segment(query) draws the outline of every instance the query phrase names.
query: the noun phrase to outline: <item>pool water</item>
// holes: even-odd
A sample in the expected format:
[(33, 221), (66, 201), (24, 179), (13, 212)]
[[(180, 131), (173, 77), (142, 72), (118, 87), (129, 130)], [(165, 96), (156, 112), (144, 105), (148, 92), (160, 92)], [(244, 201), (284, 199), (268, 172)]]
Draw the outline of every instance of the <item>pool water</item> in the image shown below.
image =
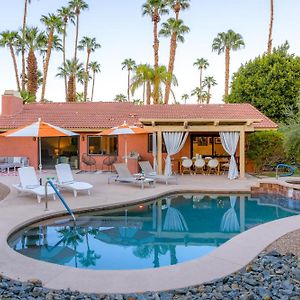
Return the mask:
[(281, 197), (269, 196), (260, 196), (260, 198), (253, 198), (243, 195), (222, 196), (197, 194), (179, 194), (162, 197), (154, 201), (109, 211), (95, 211), (79, 215), (76, 225), (68, 219), (52, 219), (31, 225), (12, 235), (7, 242), (16, 251), (23, 255), (36, 259), (52, 263), (86, 269), (111, 270), (155, 268), (176, 264), (204, 256), (239, 233), (263, 223), (290, 216), (300, 213), (300, 202)]

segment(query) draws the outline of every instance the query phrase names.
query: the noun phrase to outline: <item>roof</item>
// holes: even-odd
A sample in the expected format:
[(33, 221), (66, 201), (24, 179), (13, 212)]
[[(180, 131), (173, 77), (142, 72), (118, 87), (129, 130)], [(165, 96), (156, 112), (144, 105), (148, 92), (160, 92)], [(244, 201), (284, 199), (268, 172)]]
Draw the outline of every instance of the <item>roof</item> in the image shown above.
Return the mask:
[(0, 129), (7, 129), (15, 128), (29, 124), (36, 121), (39, 117), (44, 121), (54, 125), (74, 130), (94, 130), (113, 127), (121, 124), (125, 121), (129, 124), (139, 124), (141, 119), (164, 119), (173, 120), (201, 119), (220, 120), (237, 120), (246, 119), (261, 120), (260, 122), (254, 124), (254, 128), (277, 128), (276, 124), (255, 108), (249, 104), (211, 104), (163, 105), (135, 105), (131, 103), (100, 102), (70, 103), (41, 103), (25, 104), (21, 113), (11, 116), (0, 116)]

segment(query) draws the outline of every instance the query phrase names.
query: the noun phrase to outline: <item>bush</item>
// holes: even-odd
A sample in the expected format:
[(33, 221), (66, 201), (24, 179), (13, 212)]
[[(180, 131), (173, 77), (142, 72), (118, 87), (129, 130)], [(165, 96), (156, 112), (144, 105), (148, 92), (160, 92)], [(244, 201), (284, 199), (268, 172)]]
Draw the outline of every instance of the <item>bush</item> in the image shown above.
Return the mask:
[(288, 127), (283, 128), (284, 138), (283, 147), (284, 145), (284, 150), (289, 160), (293, 163), (300, 164), (300, 124), (295, 124), (297, 125), (286, 126)]
[(263, 131), (257, 132), (252, 133), (247, 137), (246, 150), (246, 156), (254, 162), (255, 170), (256, 173), (261, 173), (265, 168), (269, 166), (273, 166), (278, 163), (285, 161), (285, 157), (283, 145), (284, 136), (282, 132), (276, 131)]

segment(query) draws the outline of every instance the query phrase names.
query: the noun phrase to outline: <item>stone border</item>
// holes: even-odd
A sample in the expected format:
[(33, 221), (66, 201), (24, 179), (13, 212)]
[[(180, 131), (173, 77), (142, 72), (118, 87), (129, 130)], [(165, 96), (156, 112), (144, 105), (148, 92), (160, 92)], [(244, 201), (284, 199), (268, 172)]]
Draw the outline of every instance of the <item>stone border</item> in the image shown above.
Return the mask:
[[(265, 248), (280, 237), (299, 228), (300, 215), (299, 215), (263, 224), (242, 233), (236, 236), (212, 252), (207, 256), (173, 266), (162, 267), (158, 269), (130, 270), (114, 271), (110, 270), (106, 271), (75, 269), (71, 267), (66, 267), (39, 261), (23, 256), (12, 250), (6, 242), (6, 237), (17, 228), (28, 223), (28, 220), (22, 224), (16, 225), (8, 229), (0, 239), (0, 261), (2, 274), (8, 277), (23, 281), (35, 278), (41, 279), (45, 287), (56, 289), (65, 289), (78, 290), (82, 292), (93, 293), (125, 293), (168, 290), (194, 285), (213, 280), (227, 275), (239, 270), (253, 259)], [(181, 192), (185, 191), (191, 193), (197, 191), (177, 188), (173, 188), (171, 192)], [(29, 220), (30, 222), (41, 217), (40, 213)], [(164, 192), (154, 196), (157, 197), (164, 195), (169, 192)], [(142, 199), (128, 202), (125, 204), (132, 204)], [(207, 193), (208, 191), (198, 191), (198, 193)], [(226, 191), (222, 194), (229, 194)], [(147, 199), (152, 199), (153, 195)], [(214, 191), (213, 194), (219, 193)], [(54, 214), (46, 214), (49, 216)]]

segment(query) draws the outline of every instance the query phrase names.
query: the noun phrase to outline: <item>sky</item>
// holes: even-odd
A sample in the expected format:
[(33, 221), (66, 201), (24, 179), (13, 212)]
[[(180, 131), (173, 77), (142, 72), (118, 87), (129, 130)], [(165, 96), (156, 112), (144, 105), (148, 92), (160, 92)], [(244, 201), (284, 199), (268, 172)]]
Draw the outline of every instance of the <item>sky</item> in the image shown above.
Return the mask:
[[(185, 36), (185, 43), (178, 43), (174, 73), (178, 80), (178, 87), (173, 88), (178, 101), (184, 93), (190, 94), (193, 89), (199, 85), (199, 72), (193, 64), (197, 58), (204, 58), (208, 60), (210, 66), (204, 72), (204, 76), (213, 76), (218, 84), (212, 88), (212, 98), (211, 103), (220, 103), (224, 94), (225, 60), (224, 54), (219, 55), (211, 50), (212, 43), (217, 34), (231, 29), (241, 34), (245, 42), (246, 47), (231, 54), (230, 73), (236, 72), (241, 65), (265, 52), (267, 47), (270, 12), (270, 0), (190, 0), (190, 9), (181, 13), (181, 17), (190, 29), (190, 33)], [(142, 15), (142, 5), (147, 0), (85, 0), (89, 5), (89, 10), (82, 12), (80, 18), (79, 39), (84, 36), (95, 37), (102, 47), (92, 54), (91, 59), (98, 61), (101, 65), (101, 73), (97, 74), (94, 101), (113, 101), (116, 94), (127, 94), (127, 72), (123, 70), (121, 64), (127, 57), (135, 60), (137, 64), (144, 63), (149, 63), (153, 65), (153, 42), (152, 23), (150, 18)], [(275, 4), (273, 36), (273, 46), (279, 46), (287, 40), (290, 44), (290, 52), (300, 55), (300, 0), (274, 0)], [(0, 13), (0, 32), (7, 30), (18, 30), (22, 24), (24, 0), (0, 0), (2, 2)], [(53, 101), (64, 101), (64, 84), (62, 79), (56, 77), (58, 67), (62, 62), (62, 52), (55, 52), (51, 57), (46, 90), (46, 98)], [(28, 25), (37, 26), (44, 29), (40, 21), (41, 15), (53, 13), (62, 6), (67, 5), (68, 1), (62, 0), (32, 0), (28, 10)], [(8, 49), (0, 48), (0, 93), (3, 94), (5, 90), (12, 89), (16, 90), (16, 85), (11, 57)], [(169, 39), (160, 37), (159, 64), (168, 65), (169, 53)], [(67, 45), (67, 58), (73, 58), (75, 27), (71, 25), (68, 30)], [(79, 58), (83, 63), (86, 58), (85, 52), (79, 52)], [(138, 90), (133, 98), (142, 98), (142, 91)], [(21, 71), (21, 56), (17, 56), (19, 68)], [(196, 103), (195, 97), (191, 97), (187, 103)], [(162, 22), (174, 14), (162, 18)], [(38, 68), (42, 69), (41, 61)], [(80, 92), (84, 88), (79, 86)]]

